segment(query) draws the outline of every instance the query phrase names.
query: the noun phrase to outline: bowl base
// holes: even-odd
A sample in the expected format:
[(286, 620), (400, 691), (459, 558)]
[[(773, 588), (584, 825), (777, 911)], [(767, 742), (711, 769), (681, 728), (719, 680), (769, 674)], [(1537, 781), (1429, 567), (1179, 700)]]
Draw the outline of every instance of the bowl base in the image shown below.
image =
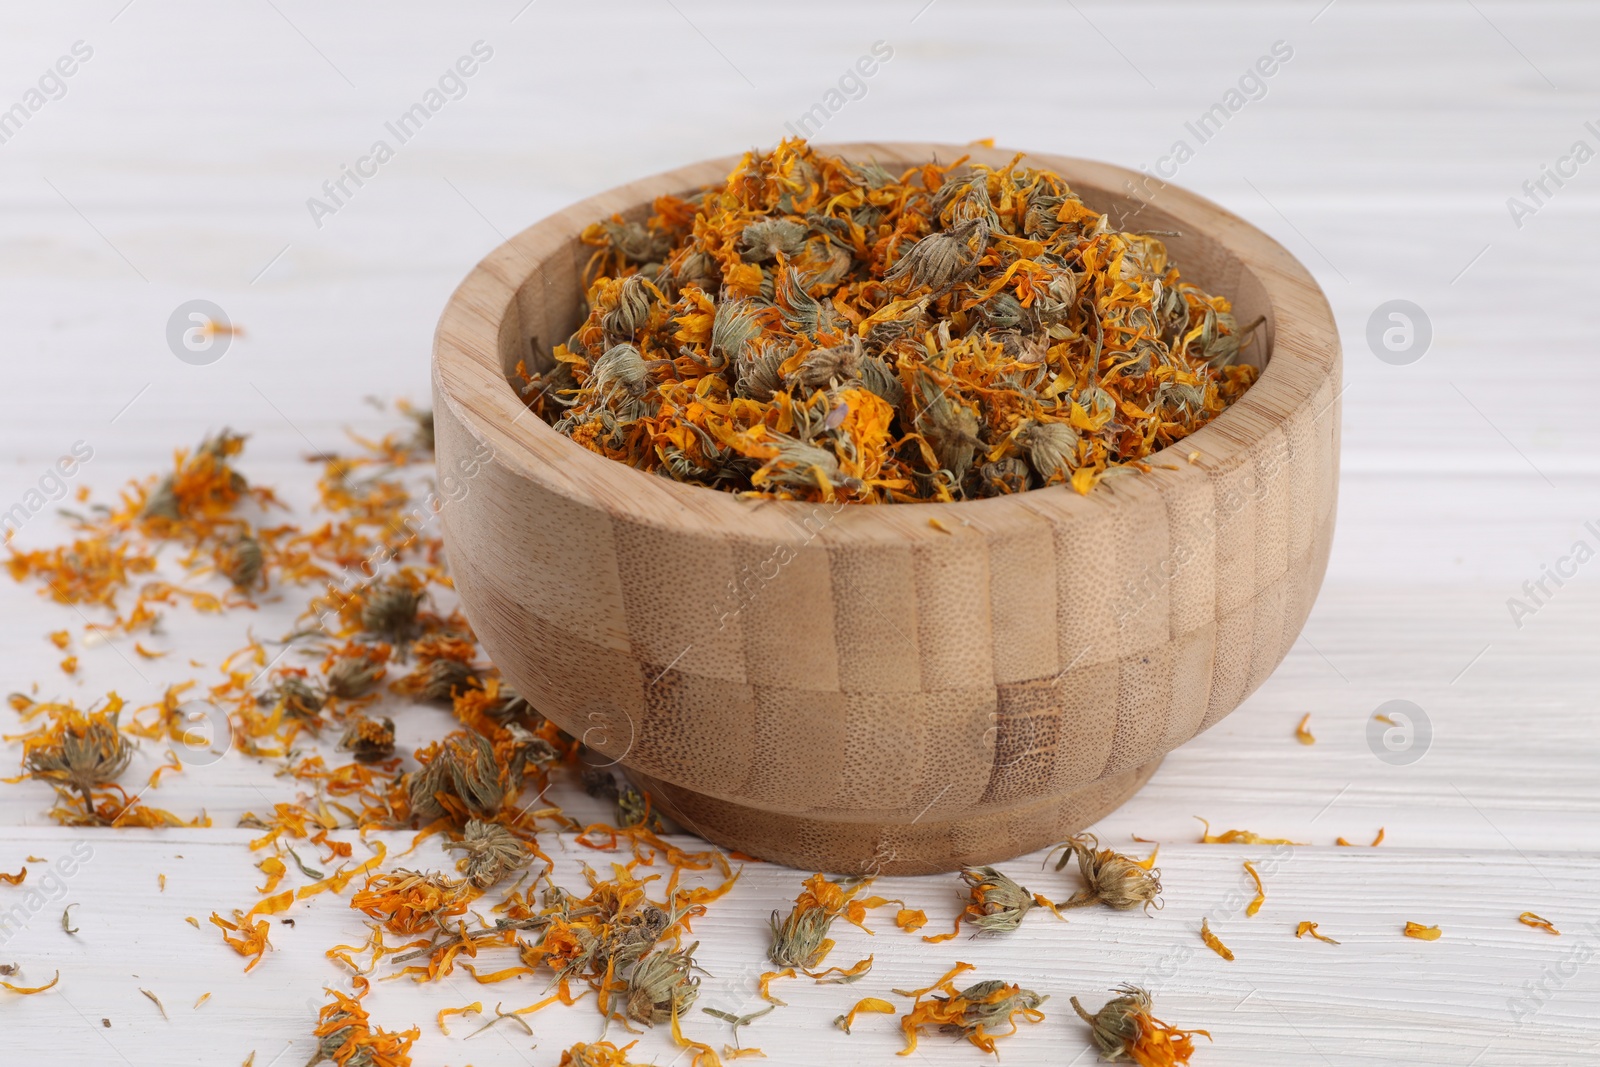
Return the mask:
[(944, 821), (920, 818), (904, 823), (838, 821), (786, 815), (709, 797), (630, 770), (628, 776), (660, 812), (684, 829), (723, 847), (797, 869), (858, 876), (931, 874), (1002, 861), (1058, 843), (1113, 811), (1145, 784), (1162, 761), (1158, 758), (1142, 766), (1071, 792), (1014, 808)]

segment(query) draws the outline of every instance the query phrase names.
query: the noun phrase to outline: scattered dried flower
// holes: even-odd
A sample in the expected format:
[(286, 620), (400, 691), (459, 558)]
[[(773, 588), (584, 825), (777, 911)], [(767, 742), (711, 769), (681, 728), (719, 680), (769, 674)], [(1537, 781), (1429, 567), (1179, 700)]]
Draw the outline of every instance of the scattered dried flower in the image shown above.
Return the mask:
[(1118, 996), (1091, 1016), (1074, 996), (1070, 1000), (1078, 1015), (1090, 1025), (1092, 1038), (1104, 1062), (1127, 1059), (1141, 1067), (1173, 1067), (1187, 1064), (1194, 1051), (1192, 1039), (1196, 1034), (1211, 1039), (1206, 1030), (1182, 1030), (1172, 1027), (1152, 1015), (1152, 999), (1146, 990), (1134, 985), (1125, 984), (1113, 990)]
[(361, 714), (351, 718), (339, 743), (340, 748), (350, 752), (355, 759), (364, 763), (382, 762), (394, 756), (395, 740), (395, 729), (393, 721), (386, 717), (374, 719)]
[(507, 876), (528, 865), (533, 857), (517, 836), (501, 824), (472, 819), (467, 822), (460, 840), (447, 843), (444, 847), (448, 850), (466, 852), (457, 867), (478, 890), (487, 890)]
[(1159, 910), (1161, 886), (1159, 871), (1153, 868), (1155, 852), (1145, 861), (1139, 861), (1109, 849), (1100, 849), (1098, 839), (1090, 833), (1070, 838), (1056, 848), (1065, 850), (1055, 869), (1061, 871), (1070, 859), (1075, 857), (1086, 886), (1058, 907), (1073, 908), (1101, 902), (1120, 911), (1142, 906), (1147, 912), (1152, 905)]
[[(914, 991), (895, 991), (900, 995), (914, 998), (913, 1005), (902, 1018), (902, 1028), (907, 1043), (900, 1055), (908, 1055), (917, 1048), (919, 1031), (924, 1027), (935, 1026), (945, 1032), (963, 1037), (986, 1053), (996, 1053), (995, 1040), (1018, 1031), (1018, 1017), (1032, 1024), (1042, 1021), (1045, 1014), (1038, 1007), (1049, 998), (1000, 980), (985, 980), (957, 990), (952, 983), (956, 976), (973, 968), (971, 964), (960, 963), (932, 986)], [(1000, 1031), (999, 1027), (1008, 1023), (1010, 1030)]]

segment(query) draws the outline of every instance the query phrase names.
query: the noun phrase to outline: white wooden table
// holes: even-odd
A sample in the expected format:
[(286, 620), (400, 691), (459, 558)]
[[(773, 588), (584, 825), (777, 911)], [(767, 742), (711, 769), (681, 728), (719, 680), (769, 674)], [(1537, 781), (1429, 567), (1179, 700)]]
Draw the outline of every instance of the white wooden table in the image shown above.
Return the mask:
[[(847, 1038), (830, 1021), (856, 998), (932, 981), (958, 958), (1051, 995), (1047, 1020), (1000, 1045), (1006, 1063), (1091, 1063), (1085, 1032), (1065, 1001), (1143, 980), (1167, 1019), (1214, 1032), (1197, 1064), (1588, 1064), (1600, 1042), (1600, 655), (1600, 564), (1582, 565), (1518, 624), (1508, 606), (1600, 521), (1594, 250), (1600, 242), (1600, 162), (1562, 162), (1578, 140), (1600, 150), (1600, 10), (1576, 4), (1382, 3), (980, 5), (969, 0), (756, 7), (698, 0), (589, 5), (518, 1), (320, 5), (298, 0), (82, 0), (0, 13), (0, 108), (9, 107), (79, 42), (93, 53), (0, 133), (0, 261), (5, 411), (0, 423), (0, 511), (23, 499), (55, 457), (83, 440), (95, 454), (74, 481), (106, 494), (224, 424), (252, 434), (245, 470), (304, 507), (314, 474), (301, 455), (387, 424), (362, 397), (425, 397), (432, 322), (454, 283), (503, 236), (579, 196), (676, 164), (776, 140), (880, 40), (894, 55), (825, 121), (817, 139), (977, 139), (1171, 170), (1174, 142), (1193, 148), (1174, 177), (1274, 233), (1318, 275), (1337, 313), (1347, 352), (1341, 519), (1326, 585), (1303, 636), (1273, 679), (1219, 726), (1170, 757), (1147, 789), (1095, 829), (1119, 848), (1134, 834), (1161, 840), (1166, 908), (1152, 919), (1083, 909), (1065, 926), (1038, 916), (1011, 938), (927, 946), (882, 922), (876, 938), (845, 928), (839, 960), (876, 952), (873, 974), (850, 988), (789, 984), (785, 1007), (743, 1032), (774, 1064), (888, 1060), (900, 1044), (892, 1019), (867, 1016)], [(259, 878), (236, 818), (291, 794), (272, 766), (235, 757), (164, 781), (159, 805), (215, 819), (213, 830), (87, 833), (51, 824), (48, 791), (32, 783), (0, 787), (0, 870), (88, 845), (93, 857), (64, 885), (0, 887), (0, 912), (46, 893), (0, 941), (0, 958), (54, 991), (0, 1000), (8, 1063), (267, 1064), (303, 1064), (323, 984), (344, 981), (322, 950), (363, 932), (342, 898), (301, 903), (257, 970), (184, 918), (249, 905)], [(84, 621), (7, 581), (0, 584), (0, 686), (87, 701), (113, 687), (138, 704), (155, 698), (188, 655), (214, 666), (244, 630), (173, 612), (161, 641), (184, 655), (150, 663), (100, 645), (68, 680), (42, 634)], [(535, 1040), (505, 1025), (467, 1043), (470, 1021), (441, 1036), (432, 1013), (483, 998), (531, 1003), (542, 982), (476, 988), (460, 973), (435, 987), (382, 982), (367, 1003), (382, 1026), (421, 1025), (418, 1064), (554, 1064), (568, 1043), (599, 1036), (592, 1005), (534, 1016)], [(749, 1011), (769, 913), (794, 897), (799, 875), (757, 864), (700, 925), (704, 1006)], [(164, 334), (172, 309), (196, 297), (214, 301), (248, 331), (218, 363), (195, 367), (173, 357)], [(1268, 876), (1266, 908), (1245, 918), (1241, 862), (1270, 848), (1198, 845), (1194, 817), (1300, 841)], [(1425, 755), (1404, 766), (1380, 760), (1367, 738), (1373, 711), (1392, 698), (1414, 701), (1432, 723)], [(1423, 359), (1395, 366), (1368, 347), (1368, 317), (1395, 298), (1421, 306), (1433, 335)], [(385, 130), (480, 40), (493, 53), (404, 145)], [(1293, 51), (1203, 144), (1189, 128), (1281, 40)], [(396, 152), (329, 214), (306, 206), (383, 137)], [(957, 901), (948, 877), (884, 883), (947, 926)], [(401, 715), (402, 748), (445, 731), (444, 713), (419, 708)], [(1006, 866), (1026, 884), (1059, 897), (1072, 883), (1029, 859)], [(975, 1063), (978, 1050), (934, 1035), (917, 1054), (931, 1064)], [(63, 532), (47, 510), (27, 520), (17, 544), (51, 544)], [(666, 1064), (679, 1055), (663, 1033), (647, 1034), (634, 1058)], [(1225, 963), (1197, 940), (1203, 915), (1238, 955)], [(247, 621), (267, 635), (294, 614), (288, 601)], [(720, 1046), (727, 1028), (696, 1012), (689, 1031)], [(1433, 944), (1399, 936), (1406, 919), (1444, 928)], [(1555, 921), (1559, 939), (1516, 923), (1526, 909)], [(563, 877), (574, 878), (579, 851), (551, 840)], [(1343, 944), (1294, 939), (1302, 918)], [(1380, 848), (1333, 848), (1336, 836), (1366, 841), (1384, 826)], [(1317, 745), (1297, 745), (1292, 731), (1309, 711)], [(128, 780), (148, 774), (160, 751), (147, 744)], [(1530, 196), (1546, 165), (1571, 175)], [(71, 901), (76, 937), (57, 921)]]

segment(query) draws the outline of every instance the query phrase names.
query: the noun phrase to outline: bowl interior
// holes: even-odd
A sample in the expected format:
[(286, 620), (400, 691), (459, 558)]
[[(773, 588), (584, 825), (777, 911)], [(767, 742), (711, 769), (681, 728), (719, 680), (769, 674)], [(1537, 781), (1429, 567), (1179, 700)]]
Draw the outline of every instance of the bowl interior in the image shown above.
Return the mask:
[[(571, 335), (583, 319), (583, 270), (595, 250), (577, 238), (583, 226), (616, 213), (631, 222), (648, 217), (653, 195), (690, 193), (727, 175), (737, 160), (704, 165), (705, 180), (647, 189), (651, 180), (583, 202), (563, 212), (558, 218), (570, 221), (566, 237), (516, 288), (516, 297), (501, 324), (499, 350), (501, 367), (509, 386), (515, 388), (517, 365), (523, 361), (530, 370), (545, 371), (553, 364), (551, 349)], [(1251, 344), (1240, 359), (1263, 369), (1271, 355), (1275, 326), (1269, 296), (1261, 281), (1228, 247), (1161, 207), (1159, 191), (1149, 200), (1078, 177), (1060, 167), (1024, 158), (1026, 165), (1057, 170), (1090, 208), (1109, 215), (1117, 229), (1157, 234), (1169, 250), (1169, 260), (1185, 278), (1210, 293), (1230, 298), (1240, 327), (1265, 316), (1264, 344)], [(889, 166), (922, 164), (927, 157), (909, 158), (884, 152), (818, 147), (857, 160), (872, 159)], [(992, 165), (1009, 161), (1010, 154), (996, 151), (997, 161), (981, 150), (972, 150), (977, 160)], [(630, 202), (617, 203), (615, 196), (639, 189)]]

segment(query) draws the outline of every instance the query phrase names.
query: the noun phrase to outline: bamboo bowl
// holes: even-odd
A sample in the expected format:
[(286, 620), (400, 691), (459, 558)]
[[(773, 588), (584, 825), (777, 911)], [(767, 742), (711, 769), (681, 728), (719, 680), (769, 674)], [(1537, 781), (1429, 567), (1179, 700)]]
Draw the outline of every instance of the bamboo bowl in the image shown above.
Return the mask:
[[(1152, 459), (1153, 472), (1109, 479), (1086, 497), (1060, 487), (961, 503), (875, 506), (756, 501), (643, 473), (584, 450), (526, 409), (507, 378), (520, 359), (539, 367), (580, 321), (583, 226), (614, 213), (641, 219), (653, 197), (723, 181), (736, 159), (712, 160), (626, 185), (577, 204), (525, 230), (487, 256), (452, 295), (437, 330), (432, 377), (447, 559), (467, 615), (494, 663), (538, 709), (630, 777), (670, 819), (716, 843), (790, 866), (853, 874), (927, 873), (1004, 859), (1056, 842), (1117, 808), (1150, 777), (1165, 754), (1228, 714), (1271, 673), (1297, 637), (1323, 578), (1334, 524), (1338, 469), (1340, 349), (1328, 303), (1308, 272), (1274, 240), (1209, 201), (1167, 185), (1145, 201), (1132, 194), (1145, 175), (1088, 160), (1034, 155), (1026, 163), (1060, 172), (1090, 206), (1143, 231), (1163, 231), (1173, 259), (1191, 280), (1233, 299), (1240, 323), (1265, 315), (1268, 359), (1258, 382), (1220, 418)], [(1003, 166), (1011, 152), (928, 144), (856, 144), (826, 149), (852, 158), (906, 165), (960, 156)]]

